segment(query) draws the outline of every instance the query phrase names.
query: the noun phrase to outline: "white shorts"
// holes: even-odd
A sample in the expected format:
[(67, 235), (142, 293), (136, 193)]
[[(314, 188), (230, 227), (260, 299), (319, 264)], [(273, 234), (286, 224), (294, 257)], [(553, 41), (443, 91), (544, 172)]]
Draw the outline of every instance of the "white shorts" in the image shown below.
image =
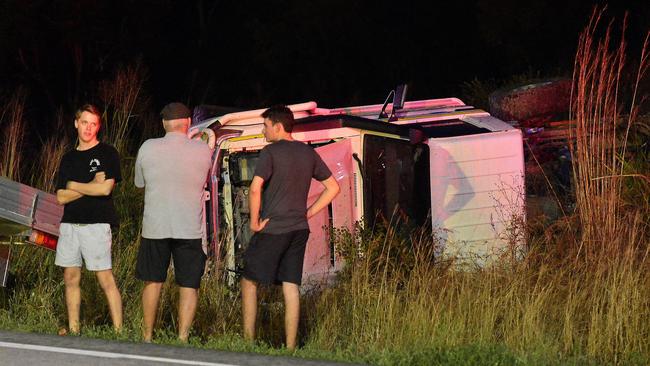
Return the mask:
[(60, 233), (57, 246), (55, 264), (61, 267), (82, 267), (82, 256), (88, 271), (98, 271), (107, 270), (112, 268), (111, 254), (111, 244), (112, 238), (110, 225), (106, 223), (98, 224), (79, 224), (61, 223), (59, 230)]

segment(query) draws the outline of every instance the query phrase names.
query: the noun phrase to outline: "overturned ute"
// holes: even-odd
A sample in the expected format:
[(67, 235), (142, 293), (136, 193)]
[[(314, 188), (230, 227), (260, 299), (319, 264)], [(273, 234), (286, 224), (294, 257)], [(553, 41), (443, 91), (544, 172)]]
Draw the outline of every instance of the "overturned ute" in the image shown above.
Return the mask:
[[(342, 190), (328, 208), (309, 220), (311, 235), (307, 246), (303, 270), (303, 282), (322, 281), (340, 269), (343, 262), (336, 251), (330, 233), (332, 228), (352, 230), (355, 223), (368, 224), (380, 218), (390, 221), (396, 214), (403, 221), (422, 226), (430, 220), (440, 247), (440, 255), (455, 258), (460, 262), (484, 265), (499, 258), (503, 254), (523, 249), (523, 239), (516, 234), (516, 225), (525, 219), (524, 162), (521, 131), (481, 110), (466, 105), (456, 97), (416, 101), (329, 109), (320, 107), (314, 102), (289, 105), (297, 121), (292, 134), (296, 140), (312, 145), (329, 167)], [(226, 268), (234, 272), (238, 257), (245, 248), (252, 234), (249, 229), (248, 190), (260, 151), (267, 143), (262, 134), (263, 121), (261, 114), (265, 108), (231, 113), (194, 122), (189, 131), (190, 138), (204, 138), (215, 150), (206, 195), (205, 249), (213, 256), (223, 260)], [(314, 181), (309, 192), (308, 205), (317, 198), (323, 186)]]

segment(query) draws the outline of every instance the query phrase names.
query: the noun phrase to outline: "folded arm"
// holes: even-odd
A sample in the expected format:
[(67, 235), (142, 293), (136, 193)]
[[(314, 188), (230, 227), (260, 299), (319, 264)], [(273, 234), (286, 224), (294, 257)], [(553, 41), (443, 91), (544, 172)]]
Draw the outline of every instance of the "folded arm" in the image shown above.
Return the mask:
[(97, 182), (81, 183), (73, 181), (68, 181), (67, 185), (67, 189), (75, 191), (84, 195), (93, 196), (108, 196), (112, 191), (114, 186), (115, 180), (113, 179), (107, 179), (102, 182)]
[(84, 195), (80, 193), (79, 192), (68, 189), (60, 189), (56, 191), (56, 195), (57, 201), (60, 205), (64, 205), (80, 198)]

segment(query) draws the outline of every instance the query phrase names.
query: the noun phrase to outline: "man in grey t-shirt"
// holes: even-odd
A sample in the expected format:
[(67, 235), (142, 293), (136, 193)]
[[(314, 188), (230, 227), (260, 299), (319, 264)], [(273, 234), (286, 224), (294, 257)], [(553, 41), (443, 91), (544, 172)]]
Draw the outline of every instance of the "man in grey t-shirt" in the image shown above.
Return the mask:
[[(254, 340), (257, 308), (257, 284), (281, 283), (285, 302), (285, 321), (286, 347), (293, 350), (296, 346), (296, 341), (300, 308), (299, 293), (305, 249), (309, 233), (308, 219), (327, 206), (339, 192), (338, 184), (325, 164), (313, 148), (301, 142), (293, 140), (291, 133), (294, 122), (293, 114), (286, 106), (275, 106), (266, 110), (262, 115), (264, 122), (263, 134), (270, 144), (261, 151), (249, 192), (250, 220), (250, 229), (255, 233), (244, 255), (244, 273), (241, 281), (244, 334), (247, 339)], [(307, 208), (307, 197), (312, 178), (321, 182), (325, 188), (313, 205)]]
[(161, 288), (166, 279), (170, 258), (174, 259), (175, 279), (180, 288), (179, 307), (179, 340), (186, 342), (195, 313), (198, 299), (198, 290), (205, 265), (206, 257), (202, 247), (202, 216), (204, 187), (211, 164), (211, 150), (204, 142), (188, 139), (186, 134), (190, 123), (190, 110), (181, 103), (169, 103), (161, 112), (166, 135), (162, 138), (150, 139), (144, 142), (137, 155), (134, 180), (137, 187), (145, 188), (145, 200), (141, 242), (138, 254), (136, 269), (136, 277), (145, 282), (142, 295), (144, 321), (143, 336), (145, 342), (151, 342)]

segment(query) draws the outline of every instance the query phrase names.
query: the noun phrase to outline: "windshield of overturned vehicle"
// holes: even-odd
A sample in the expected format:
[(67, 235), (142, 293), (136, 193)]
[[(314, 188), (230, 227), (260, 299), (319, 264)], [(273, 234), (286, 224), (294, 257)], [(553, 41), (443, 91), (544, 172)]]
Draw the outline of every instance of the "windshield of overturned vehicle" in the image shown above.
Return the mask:
[(412, 144), (407, 141), (373, 135), (366, 135), (364, 139), (364, 214), (366, 223), (371, 224), (383, 221), (387, 223), (399, 223), (419, 226), (425, 224), (431, 208), (430, 193), (429, 160), (429, 147), (425, 144)]

